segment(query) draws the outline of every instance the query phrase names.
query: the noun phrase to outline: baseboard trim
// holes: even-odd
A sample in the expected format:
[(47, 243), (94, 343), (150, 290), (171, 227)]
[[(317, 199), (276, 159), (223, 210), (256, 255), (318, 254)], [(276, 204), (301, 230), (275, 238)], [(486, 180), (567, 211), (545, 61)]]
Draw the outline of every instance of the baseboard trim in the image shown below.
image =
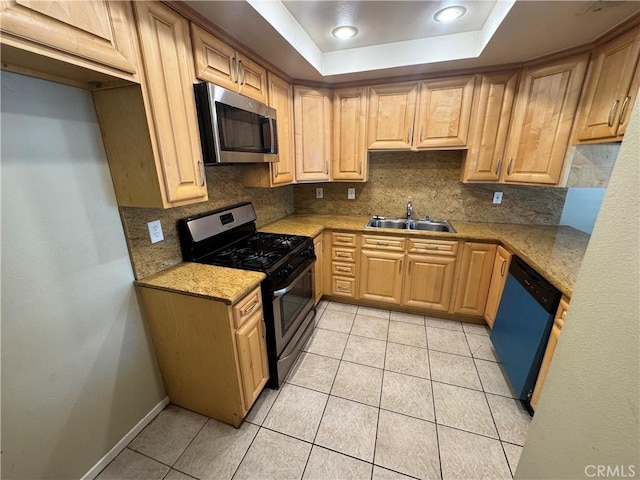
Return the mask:
[(169, 400), (168, 396), (162, 400), (137, 423), (116, 445), (93, 466), (80, 480), (93, 480), (140, 432), (169, 404)]

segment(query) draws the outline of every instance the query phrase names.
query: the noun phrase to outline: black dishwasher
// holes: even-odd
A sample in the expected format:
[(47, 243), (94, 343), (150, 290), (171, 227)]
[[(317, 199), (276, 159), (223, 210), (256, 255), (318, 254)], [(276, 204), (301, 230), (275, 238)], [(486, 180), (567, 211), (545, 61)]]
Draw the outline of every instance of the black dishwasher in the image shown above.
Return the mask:
[(521, 259), (517, 256), (513, 256), (496, 318), (490, 336), (498, 357), (503, 366), (513, 390), (531, 412), (530, 400), (561, 296), (560, 292)]

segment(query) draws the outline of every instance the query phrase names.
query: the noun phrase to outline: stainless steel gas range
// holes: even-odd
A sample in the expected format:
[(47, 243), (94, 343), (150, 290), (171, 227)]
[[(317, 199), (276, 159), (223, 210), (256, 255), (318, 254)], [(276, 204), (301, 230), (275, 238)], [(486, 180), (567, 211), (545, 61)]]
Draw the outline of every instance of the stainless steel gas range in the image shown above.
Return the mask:
[(267, 275), (261, 286), (263, 303), (270, 377), (267, 387), (277, 388), (285, 378), (302, 348), (313, 331), (315, 313), (314, 298), (313, 266), (315, 259), (313, 240), (309, 237), (258, 232), (255, 225), (256, 215), (252, 203), (244, 203), (180, 220), (178, 224), (183, 257), (187, 261), (263, 272)]

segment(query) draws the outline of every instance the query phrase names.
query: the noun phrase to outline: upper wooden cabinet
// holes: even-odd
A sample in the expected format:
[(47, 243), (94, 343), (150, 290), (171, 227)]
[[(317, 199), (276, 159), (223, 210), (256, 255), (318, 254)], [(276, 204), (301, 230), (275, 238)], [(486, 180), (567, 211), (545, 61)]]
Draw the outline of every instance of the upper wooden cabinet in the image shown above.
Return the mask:
[(493, 270), (496, 248), (495, 244), (464, 242), (460, 262), (460, 268), (453, 310), (455, 313), (479, 316), (484, 315), (491, 278)]
[(492, 329), (499, 306), (502, 294), (506, 281), (512, 254), (500, 245), (497, 248), (490, 285), (485, 308), (485, 319), (490, 328)]
[(475, 82), (475, 76), (466, 76), (424, 81), (420, 83), (420, 90), (419, 103), (413, 135), (413, 146), (418, 149), (438, 148), (464, 148), (467, 144), (467, 140)]
[(293, 87), (288, 83), (270, 72), (268, 72), (269, 105), (277, 110), (278, 158), (278, 162), (243, 165), (243, 185), (251, 187), (274, 187), (288, 185), (295, 182), (295, 167), (293, 109)]
[(295, 142), (295, 161), (296, 181), (301, 182), (316, 182), (329, 181), (330, 177), (329, 173), (331, 153), (331, 91), (300, 86), (294, 86), (294, 120)]
[(368, 134), (368, 148), (372, 150), (394, 150), (464, 148), (466, 145), (473, 97), (475, 76), (464, 76), (424, 81), (373, 86), (370, 91)]
[(501, 178), (506, 182), (557, 185), (560, 179), (579, 97), (586, 70), (588, 55), (579, 55), (524, 69), (514, 108)]
[(119, 206), (166, 208), (205, 201), (207, 194), (194, 99), (193, 86), (195, 80), (190, 46), (188, 22), (172, 9), (158, 2), (135, 2), (144, 71), (144, 80), (141, 86), (137, 85), (94, 91), (94, 100)]
[(331, 179), (338, 181), (366, 181), (368, 170), (368, 158), (366, 134), (366, 128), (368, 101), (368, 88), (352, 88), (333, 91), (333, 122)]
[(89, 73), (65, 69), (63, 63), (51, 68), (52, 59), (119, 78), (139, 82), (138, 55), (132, 9), (129, 2), (97, 0), (93, 1), (67, 1), (3, 0), (0, 15), (0, 22), (3, 62), (34, 69), (53, 68), (51, 73), (81, 81), (99, 81), (102, 77), (94, 77)]
[(369, 107), (369, 115), (367, 129), (367, 140), (368, 148), (372, 150), (403, 150), (410, 149), (412, 145), (412, 134), (419, 88), (419, 84), (415, 82), (373, 86), (370, 88)]
[(640, 84), (640, 25), (597, 49), (593, 54), (579, 115), (575, 138), (576, 142), (607, 142), (621, 140), (629, 118)]
[(508, 71), (481, 75), (479, 83), (478, 91), (475, 97), (469, 142), (462, 178), (462, 182), (481, 181), (497, 182), (500, 177), (501, 169), (504, 163), (504, 153), (515, 95), (518, 77), (518, 71)]
[(213, 83), (255, 99), (267, 104), (267, 73), (265, 69), (197, 25), (192, 23), (193, 52), (197, 79)]

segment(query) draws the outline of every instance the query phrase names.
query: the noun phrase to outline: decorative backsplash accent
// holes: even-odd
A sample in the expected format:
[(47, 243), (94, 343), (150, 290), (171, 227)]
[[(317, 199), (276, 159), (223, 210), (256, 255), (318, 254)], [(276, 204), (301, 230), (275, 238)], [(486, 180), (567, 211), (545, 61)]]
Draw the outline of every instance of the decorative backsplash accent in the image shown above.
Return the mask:
[[(121, 207), (120, 213), (136, 279), (140, 279), (181, 262), (182, 257), (176, 225), (179, 219), (242, 202), (249, 201), (253, 203), (256, 210), (258, 226), (269, 223), (294, 212), (293, 190), (291, 186), (276, 188), (246, 188), (242, 186), (242, 171), (239, 165), (218, 165), (206, 168), (209, 202), (168, 209), (137, 208)], [(150, 244), (147, 222), (160, 219), (164, 235), (164, 241), (154, 244)]]
[(571, 164), (567, 181), (567, 187), (594, 188), (606, 188), (621, 144), (620, 142), (589, 145), (579, 145), (571, 147), (568, 157)]
[[(426, 152), (370, 152), (370, 180), (366, 183), (332, 183), (296, 185), (294, 191), (296, 213), (315, 213), (319, 214), (405, 216), (407, 199), (412, 198), (415, 217), (423, 217), (428, 214), (435, 218), (466, 221), (508, 223), (548, 224), (557, 225), (560, 219), (567, 191), (563, 188), (490, 184), (464, 184), (459, 181), (463, 155), (462, 151), (430, 151)], [(494, 191), (504, 191), (503, 204), (495, 205), (491, 203)], [(315, 199), (315, 187), (324, 187), (324, 199)], [(356, 189), (356, 200), (347, 200), (347, 191), (350, 187)]]

